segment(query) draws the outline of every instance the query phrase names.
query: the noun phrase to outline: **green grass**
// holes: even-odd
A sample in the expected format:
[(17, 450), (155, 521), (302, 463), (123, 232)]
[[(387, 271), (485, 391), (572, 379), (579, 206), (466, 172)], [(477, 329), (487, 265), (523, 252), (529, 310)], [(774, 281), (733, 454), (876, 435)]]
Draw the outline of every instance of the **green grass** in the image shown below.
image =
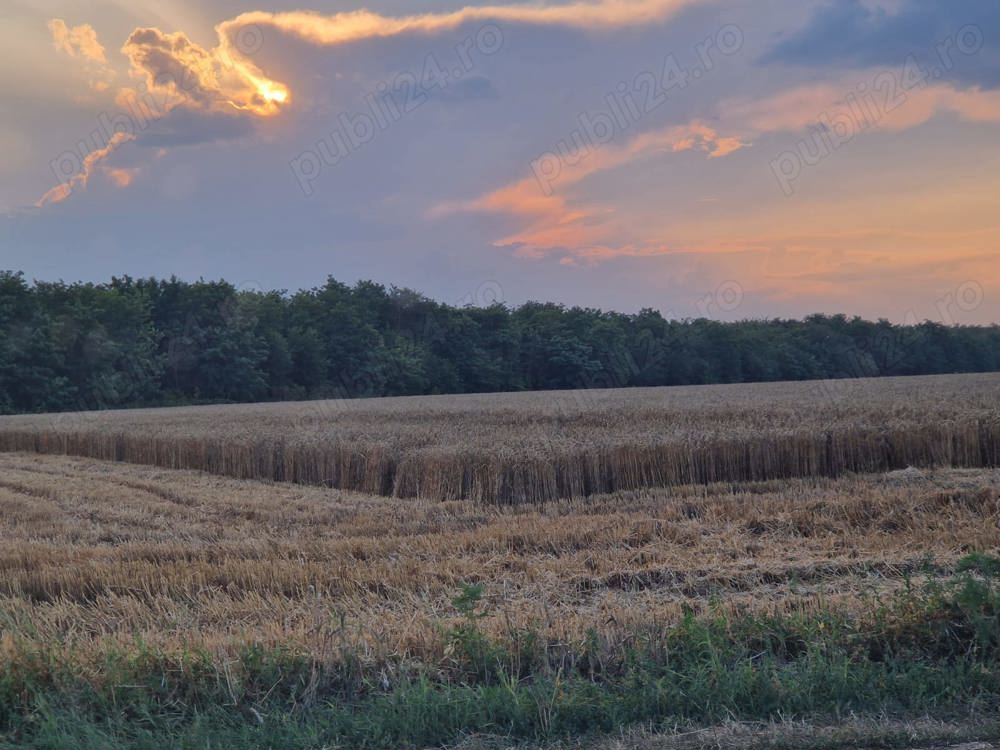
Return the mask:
[(835, 612), (782, 617), (686, 617), (675, 626), (638, 632), (626, 653), (610, 660), (597, 634), (573, 651), (546, 646), (535, 632), (520, 632), (501, 643), (489, 639), (479, 629), (481, 590), (468, 586), (454, 602), (463, 623), (443, 632), (450, 657), (446, 665), (394, 665), (392, 685), (367, 680), (351, 658), (326, 669), (291, 651), (246, 648), (233, 668), (222, 673), (208, 654), (163, 655), (138, 644), (126, 652), (109, 654), (98, 671), (85, 678), (72, 660), (55, 652), (19, 654), (0, 670), (0, 748), (200, 748), (403, 748), (441, 745), (468, 733), (496, 734), (514, 739), (541, 740), (613, 732), (635, 723), (706, 725), (728, 720), (818, 719), (832, 721), (851, 714), (891, 716), (998, 716), (1000, 709), (1000, 588), (994, 580), (999, 560), (979, 554), (965, 559), (955, 578), (911, 588), (873, 605), (865, 618), (849, 618)]

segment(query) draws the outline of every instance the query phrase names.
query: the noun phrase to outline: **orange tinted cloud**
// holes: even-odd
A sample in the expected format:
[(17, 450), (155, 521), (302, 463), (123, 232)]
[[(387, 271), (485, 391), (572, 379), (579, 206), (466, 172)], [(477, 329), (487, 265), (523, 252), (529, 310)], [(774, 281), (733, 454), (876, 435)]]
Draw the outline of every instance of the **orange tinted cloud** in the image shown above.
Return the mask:
[[(70, 196), (74, 190), (86, 187), (94, 170), (99, 163), (110, 155), (119, 145), (134, 138), (131, 134), (116, 132), (105, 147), (92, 151), (83, 159), (80, 171), (69, 179), (46, 192), (34, 205), (39, 208), (52, 204), (61, 202)], [(122, 183), (120, 174), (111, 178), (120, 186), (126, 186), (132, 177)]]
[(407, 16), (391, 17), (364, 10), (339, 13), (327, 16), (316, 13), (301, 11), (283, 12), (251, 11), (219, 24), (217, 28), (223, 48), (232, 51), (231, 41), (240, 28), (251, 25), (272, 27), (318, 45), (330, 46), (361, 40), (416, 32), (433, 33), (453, 29), (465, 23), (490, 20), (539, 25), (558, 25), (594, 29), (640, 25), (661, 20), (697, 0), (599, 0), (595, 2), (573, 2), (558, 5), (520, 4), (493, 6), (468, 6), (452, 12), (419, 14)]
[(103, 167), (102, 171), (117, 187), (124, 188), (130, 185), (139, 170), (134, 168), (130, 169), (123, 168)]
[(699, 121), (686, 125), (640, 134), (621, 146), (606, 146), (589, 153), (574, 163), (563, 165), (557, 179), (544, 185), (532, 176), (505, 186), (472, 201), (445, 203), (432, 210), (431, 216), (442, 216), (458, 212), (486, 212), (507, 214), (522, 218), (524, 226), (516, 232), (496, 241), (494, 245), (516, 247), (519, 254), (534, 257), (553, 251), (568, 253), (566, 260), (580, 259), (594, 261), (621, 256), (646, 256), (670, 252), (670, 248), (659, 238), (638, 236), (628, 222), (620, 219), (614, 206), (588, 204), (573, 196), (570, 189), (592, 176), (639, 160), (682, 151), (701, 150), (711, 158), (726, 156), (747, 145), (741, 138), (722, 135)]
[(48, 27), (52, 35), (55, 46), (62, 51), (71, 56), (84, 58), (102, 64), (107, 63), (104, 47), (98, 41), (96, 32), (93, 27), (88, 24), (83, 24), (73, 27), (68, 27), (64, 20), (56, 18), (48, 21)]
[(979, 88), (960, 90), (946, 84), (934, 84), (899, 92), (888, 103), (882, 94), (858, 93), (857, 82), (839, 84), (822, 84), (797, 87), (763, 99), (729, 101), (722, 106), (724, 116), (730, 121), (740, 122), (760, 132), (801, 130), (846, 116), (856, 123), (866, 122), (868, 127), (892, 131), (900, 131), (921, 125), (939, 113), (950, 113), (970, 122), (1000, 122), (1000, 91), (985, 91)]
[(978, 88), (959, 90), (949, 86), (937, 85), (909, 93), (907, 102), (887, 114), (880, 123), (881, 127), (893, 130), (903, 130), (923, 123), (940, 113), (951, 113), (968, 122), (1000, 122), (1000, 91), (984, 91)]
[(61, 19), (56, 18), (49, 21), (47, 25), (51, 33), (55, 47), (64, 53), (81, 61), (80, 66), (88, 77), (90, 87), (97, 92), (107, 91), (115, 77), (115, 72), (108, 65), (104, 47), (99, 43), (96, 32), (92, 26), (86, 23), (71, 28)]

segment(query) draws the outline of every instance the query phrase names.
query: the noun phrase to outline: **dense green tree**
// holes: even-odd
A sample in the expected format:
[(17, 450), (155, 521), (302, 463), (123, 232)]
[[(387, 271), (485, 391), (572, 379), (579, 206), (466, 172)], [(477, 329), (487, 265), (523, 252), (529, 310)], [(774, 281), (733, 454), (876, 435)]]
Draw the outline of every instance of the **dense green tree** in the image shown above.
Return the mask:
[(991, 371), (1000, 369), (1000, 326), (947, 326), (931, 322), (902, 326), (841, 315), (813, 315), (801, 320), (749, 320), (730, 324), (706, 319), (669, 320), (650, 308), (633, 315), (534, 302), (520, 306), (458, 307), (441, 304), (413, 291), (365, 281), (349, 286), (330, 278), (322, 286), (293, 293), (238, 290), (227, 282), (116, 278), (107, 284), (28, 283), (20, 273), (0, 272), (0, 413), (113, 408), (161, 404), (520, 390), (646, 386)]

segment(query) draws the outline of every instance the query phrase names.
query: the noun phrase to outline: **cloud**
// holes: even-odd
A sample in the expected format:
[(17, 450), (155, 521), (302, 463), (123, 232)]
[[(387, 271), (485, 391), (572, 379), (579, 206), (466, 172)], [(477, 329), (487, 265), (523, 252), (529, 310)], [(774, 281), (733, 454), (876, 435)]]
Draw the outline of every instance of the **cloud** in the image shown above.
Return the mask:
[[(77, 189), (85, 188), (96, 167), (123, 143), (132, 140), (135, 136), (121, 132), (116, 132), (104, 147), (92, 151), (83, 158), (80, 171), (66, 181), (47, 191), (35, 204), (38, 209), (52, 204), (61, 202), (67, 198)], [(122, 188), (131, 181), (131, 175), (123, 183), (124, 174), (113, 173), (110, 177)]]
[(56, 18), (48, 21), (48, 27), (52, 35), (56, 47), (72, 57), (81, 57), (102, 64), (107, 64), (107, 60), (104, 47), (98, 41), (96, 32), (93, 27), (88, 24), (83, 24), (73, 27), (68, 27), (64, 20)]
[(121, 50), (130, 62), (134, 77), (145, 79), (145, 87), (154, 97), (164, 102), (164, 108), (168, 110), (182, 104), (195, 108), (213, 111), (247, 111), (260, 115), (275, 114), (288, 97), (288, 92), (284, 87), (252, 73), (253, 66), (249, 63), (231, 61), (227, 64), (220, 56), (218, 49), (206, 49), (193, 42), (182, 32), (166, 33), (154, 28), (139, 28), (132, 32)]
[(138, 168), (125, 168), (103, 167), (102, 171), (117, 187), (124, 188), (130, 185), (135, 177), (139, 172)]
[(88, 76), (90, 87), (99, 92), (107, 91), (115, 77), (115, 72), (108, 64), (104, 47), (99, 43), (95, 29), (87, 23), (72, 27), (68, 27), (64, 20), (56, 18), (49, 21), (47, 25), (51, 33), (55, 47), (71, 57), (81, 60), (84, 71)]
[(657, 255), (672, 251), (660, 238), (637, 236), (626, 221), (619, 219), (613, 206), (589, 204), (574, 195), (572, 189), (593, 175), (633, 163), (672, 153), (695, 150), (705, 152), (710, 159), (725, 156), (749, 145), (739, 137), (720, 135), (713, 129), (697, 121), (689, 124), (640, 134), (621, 146), (605, 146), (583, 155), (574, 162), (559, 165), (559, 178), (545, 183), (532, 176), (512, 183), (473, 200), (445, 203), (433, 208), (431, 218), (458, 213), (488, 213), (505, 214), (520, 219), (523, 227), (495, 242), (495, 246), (516, 248), (519, 255), (537, 257), (552, 252), (565, 253), (565, 263), (581, 259), (593, 262), (613, 257)]
[(288, 86), (270, 78), (243, 52), (256, 50), (262, 42), (262, 28), (271, 28), (318, 46), (334, 46), (375, 38), (385, 38), (406, 34), (432, 34), (447, 31), (471, 22), (489, 21), (562, 26), (595, 30), (647, 24), (662, 19), (700, 0), (601, 0), (554, 5), (469, 6), (456, 11), (391, 17), (363, 10), (326, 15), (303, 11), (284, 12), (250, 11), (216, 25), (218, 46), (207, 49), (196, 44), (181, 32), (166, 33), (154, 28), (135, 29), (121, 50), (131, 62), (133, 74), (144, 78), (149, 89), (201, 108), (218, 110), (232, 108), (263, 116), (274, 115), (292, 100)]
[[(910, 55), (930, 71), (938, 70), (943, 77), (964, 84), (992, 88), (1000, 86), (1000, 56), (983, 45), (984, 39), (994, 39), (1000, 31), (1000, 4), (993, 0), (905, 0), (894, 11), (862, 0), (838, 0), (820, 8), (805, 26), (777, 42), (760, 60), (764, 63), (780, 63), (824, 68), (834, 64), (868, 67), (879, 65), (901, 67)], [(970, 36), (960, 39), (962, 30)]]
[(844, 123), (851, 134), (870, 129), (897, 132), (921, 125), (940, 113), (949, 113), (969, 122), (1000, 123), (1000, 91), (975, 88), (960, 90), (948, 84), (934, 84), (905, 91), (899, 90), (894, 101), (887, 103), (882, 94), (872, 94), (869, 87), (862, 96), (857, 81), (845, 80), (837, 84), (814, 84), (796, 87), (764, 98), (732, 100), (723, 103), (720, 108), (726, 121), (760, 132), (799, 131), (817, 127), (833, 127), (835, 123)]
[(668, 17), (698, 0), (599, 0), (595, 2), (573, 2), (555, 5), (533, 4), (518, 4), (495, 6), (467, 6), (456, 11), (393, 17), (362, 10), (326, 15), (303, 11), (282, 12), (253, 11), (242, 14), (217, 26), (220, 39), (226, 49), (232, 49), (231, 40), (239, 29), (246, 26), (270, 26), (318, 45), (331, 46), (368, 39), (389, 37), (407, 33), (436, 33), (453, 29), (470, 22), (495, 21), (541, 25), (556, 25), (587, 29), (597, 29), (645, 25)]

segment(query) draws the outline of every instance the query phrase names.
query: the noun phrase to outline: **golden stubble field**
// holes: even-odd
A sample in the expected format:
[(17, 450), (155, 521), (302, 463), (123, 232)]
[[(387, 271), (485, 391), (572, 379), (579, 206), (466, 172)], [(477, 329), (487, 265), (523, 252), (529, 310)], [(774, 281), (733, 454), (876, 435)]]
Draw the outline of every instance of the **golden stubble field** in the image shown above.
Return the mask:
[(1000, 465), (1000, 373), (791, 383), (400, 398), (144, 410), (0, 418), (0, 450), (72, 455), (179, 469), (195, 469), (225, 476), (312, 484), (392, 497), (468, 500), (483, 504), (532, 503), (638, 489), (725, 481), (736, 482), (888, 471), (913, 466), (987, 467)]
[(467, 502), (378, 497), (326, 488), (231, 479), (202, 473), (53, 456), (3, 453), (0, 457), (0, 611), (5, 657), (56, 649), (97, 665), (108, 650), (133, 648), (137, 642), (167, 652), (196, 648), (215, 654), (220, 665), (246, 644), (287, 647), (331, 665), (349, 651), (373, 675), (407, 660), (446, 664), (449, 657), (442, 629), (458, 619), (452, 601), (464, 584), (479, 583), (484, 589), (484, 630), (500, 639), (517, 627), (537, 629), (551, 649), (568, 649), (596, 636), (607, 659), (617, 659), (640, 634), (678, 621), (685, 609), (772, 613), (855, 608), (915, 577), (948, 573), (963, 553), (1000, 550), (1000, 470), (958, 469), (640, 490), (544, 504), (490, 507)]

